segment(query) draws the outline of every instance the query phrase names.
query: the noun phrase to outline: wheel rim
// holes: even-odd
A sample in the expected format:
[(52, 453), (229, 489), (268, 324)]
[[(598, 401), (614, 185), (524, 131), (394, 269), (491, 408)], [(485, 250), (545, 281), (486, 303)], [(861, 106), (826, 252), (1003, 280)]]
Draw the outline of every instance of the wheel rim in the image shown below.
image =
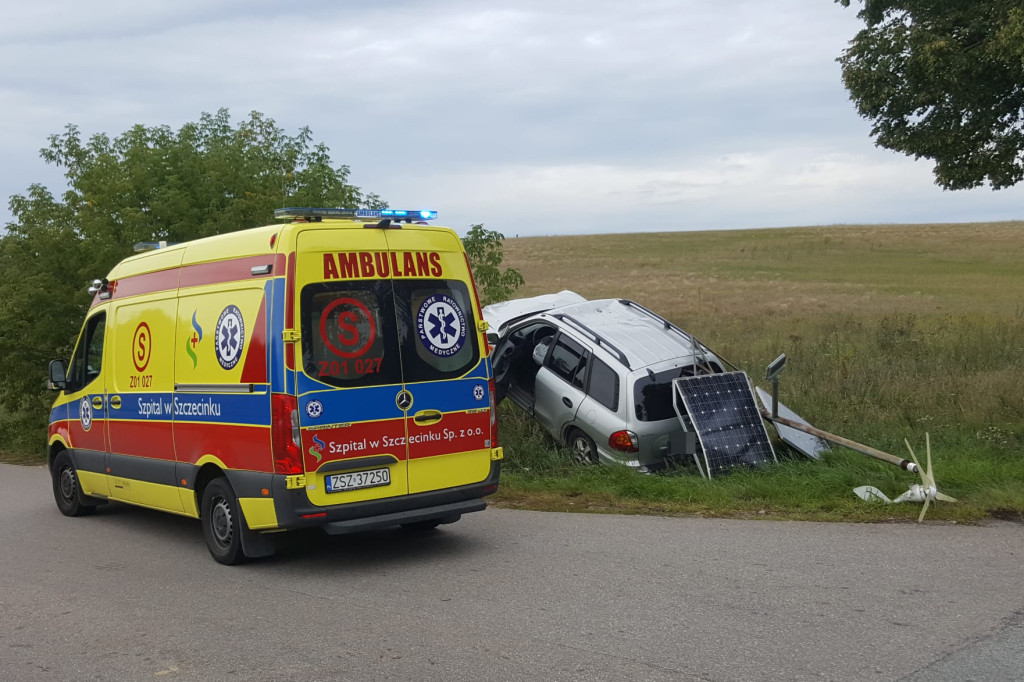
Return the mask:
[(231, 509), (226, 499), (222, 498), (215, 498), (211, 511), (210, 527), (212, 532), (213, 538), (220, 547), (225, 548), (230, 546), (233, 534)]
[(583, 465), (589, 465), (593, 463), (593, 453), (589, 443), (585, 437), (581, 436), (577, 436), (573, 441), (574, 458), (577, 463)]
[(60, 469), (58, 479), (60, 495), (65, 502), (70, 504), (74, 502), (76, 494), (77, 484), (74, 471), (72, 467), (66, 465)]

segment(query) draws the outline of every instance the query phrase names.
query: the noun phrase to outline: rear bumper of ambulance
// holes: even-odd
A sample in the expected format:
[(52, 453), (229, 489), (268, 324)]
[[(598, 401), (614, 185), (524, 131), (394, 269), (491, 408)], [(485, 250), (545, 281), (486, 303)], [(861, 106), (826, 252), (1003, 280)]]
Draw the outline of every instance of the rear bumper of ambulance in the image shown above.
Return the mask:
[(486, 503), (482, 498), (496, 492), (500, 475), (500, 462), (493, 461), (487, 478), (481, 482), (457, 487), (367, 501), (318, 507), (310, 502), (304, 489), (290, 489), (286, 487), (285, 476), (273, 475), (273, 497), (277, 520), (277, 529), (285, 530), (315, 527), (321, 527), (330, 534), (343, 534), (437, 519), (444, 523), (454, 522), (463, 514), (486, 509)]

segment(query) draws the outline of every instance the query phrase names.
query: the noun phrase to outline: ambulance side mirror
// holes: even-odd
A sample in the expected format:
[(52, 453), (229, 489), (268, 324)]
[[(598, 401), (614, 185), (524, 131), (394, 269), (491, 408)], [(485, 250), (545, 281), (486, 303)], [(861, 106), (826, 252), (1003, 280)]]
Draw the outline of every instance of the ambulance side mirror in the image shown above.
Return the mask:
[(52, 360), (49, 365), (49, 380), (47, 383), (47, 388), (53, 390), (61, 390), (65, 388), (67, 384), (66, 369), (63, 360)]

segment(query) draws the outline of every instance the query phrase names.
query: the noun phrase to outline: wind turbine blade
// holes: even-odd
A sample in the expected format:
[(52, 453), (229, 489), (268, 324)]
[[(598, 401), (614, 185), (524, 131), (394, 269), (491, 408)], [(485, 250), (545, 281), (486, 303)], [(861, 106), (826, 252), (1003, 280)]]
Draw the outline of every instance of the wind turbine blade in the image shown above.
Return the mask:
[(852, 491), (860, 498), (865, 501), (871, 502), (876, 501), (886, 503), (890, 503), (894, 502), (878, 489), (872, 486), (859, 486)]
[(931, 500), (926, 498), (923, 507), (919, 516), (918, 521), (920, 524), (924, 518)]
[(927, 488), (927, 481), (925, 481), (924, 476), (923, 470), (920, 464), (917, 459), (915, 454), (907, 439), (905, 437), (905, 443), (907, 447), (910, 454), (911, 458), (917, 467), (918, 472), (922, 477), (922, 482), (924, 482)]
[(957, 502), (957, 499), (937, 491), (936, 495), (936, 499), (946, 502)]
[(928, 432), (926, 432), (926, 447), (927, 475), (928, 479), (927, 486), (934, 486), (935, 480), (932, 469), (932, 465), (930, 449), (930, 438)]

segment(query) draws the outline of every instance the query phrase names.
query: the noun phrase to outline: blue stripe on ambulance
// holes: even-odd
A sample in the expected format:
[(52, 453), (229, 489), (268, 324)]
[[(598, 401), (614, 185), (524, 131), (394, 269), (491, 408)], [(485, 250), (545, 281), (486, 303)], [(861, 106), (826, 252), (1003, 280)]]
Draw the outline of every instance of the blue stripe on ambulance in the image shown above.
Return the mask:
[[(169, 392), (133, 393), (125, 395), (121, 407), (110, 411), (108, 418), (129, 421), (157, 421), (206, 422), (260, 426), (270, 426), (270, 420), (266, 385), (255, 385), (253, 393), (236, 394), (216, 393), (180, 393), (173, 394)], [(77, 403), (75, 409), (77, 419)]]

